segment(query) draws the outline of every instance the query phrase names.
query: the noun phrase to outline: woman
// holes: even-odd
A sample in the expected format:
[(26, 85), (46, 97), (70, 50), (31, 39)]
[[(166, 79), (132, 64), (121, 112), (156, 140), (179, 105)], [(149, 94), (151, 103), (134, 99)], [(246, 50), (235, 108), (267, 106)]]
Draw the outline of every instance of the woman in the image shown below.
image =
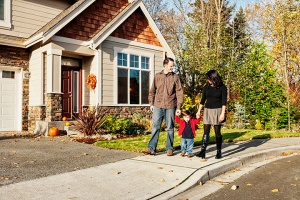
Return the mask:
[(207, 81), (208, 83), (204, 86), (203, 90), (202, 97), (198, 111), (196, 115), (198, 117), (200, 117), (200, 112), (204, 105), (203, 123), (204, 125), (204, 131), (201, 150), (197, 156), (205, 160), (205, 154), (208, 143), (211, 126), (213, 126), (215, 131), (217, 151), (215, 158), (218, 159), (222, 158), (221, 150), (222, 142), (221, 127), (225, 120), (225, 112), (227, 100), (227, 89), (225, 85), (224, 85), (220, 76), (216, 70), (211, 70), (206, 73)]

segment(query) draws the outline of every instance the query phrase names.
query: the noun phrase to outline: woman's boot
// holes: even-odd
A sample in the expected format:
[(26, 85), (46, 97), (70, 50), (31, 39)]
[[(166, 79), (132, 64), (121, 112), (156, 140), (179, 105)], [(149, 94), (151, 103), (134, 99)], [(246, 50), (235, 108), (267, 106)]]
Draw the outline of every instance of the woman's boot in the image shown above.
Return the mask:
[(217, 151), (215, 158), (216, 159), (221, 159), (222, 157), (221, 149), (222, 145), (222, 136), (218, 137), (216, 137), (216, 141)]
[(198, 152), (200, 153), (195, 156), (200, 157), (203, 159), (205, 159), (206, 155), (206, 149), (208, 144), (209, 138), (209, 136), (205, 134), (203, 136), (201, 150), (202, 151)]

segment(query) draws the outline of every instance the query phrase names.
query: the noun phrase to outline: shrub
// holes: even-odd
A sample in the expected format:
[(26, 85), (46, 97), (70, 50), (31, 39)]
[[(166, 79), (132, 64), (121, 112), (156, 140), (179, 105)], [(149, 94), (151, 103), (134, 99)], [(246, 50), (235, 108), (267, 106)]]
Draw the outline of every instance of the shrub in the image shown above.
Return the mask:
[(109, 115), (106, 120), (104, 126), (106, 130), (107, 131), (111, 133), (120, 133), (124, 134), (129, 133), (129, 128), (133, 126), (133, 122), (132, 124), (131, 120), (124, 118), (120, 118)]
[(138, 128), (143, 130), (147, 130), (147, 131), (151, 129), (151, 121), (148, 119), (144, 117), (140, 114), (136, 113), (134, 113), (132, 117), (132, 121), (137, 128), (138, 126)]
[(84, 136), (90, 136), (101, 133), (101, 129), (103, 126), (107, 118), (107, 109), (103, 108), (98, 105), (93, 109), (84, 109), (81, 113), (80, 112), (78, 117), (75, 117), (76, 122), (75, 124), (76, 128), (79, 132), (83, 133)]

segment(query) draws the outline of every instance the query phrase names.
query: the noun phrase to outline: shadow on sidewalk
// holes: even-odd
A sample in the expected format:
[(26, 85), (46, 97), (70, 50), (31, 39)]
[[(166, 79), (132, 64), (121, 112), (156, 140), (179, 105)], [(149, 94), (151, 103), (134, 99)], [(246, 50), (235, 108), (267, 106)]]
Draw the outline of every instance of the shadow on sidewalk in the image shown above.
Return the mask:
[[(238, 153), (244, 151), (249, 148), (254, 148), (259, 146), (267, 142), (271, 139), (271, 135), (269, 134), (265, 134), (261, 135), (258, 135), (254, 137), (253, 136), (253, 140), (250, 140), (237, 142), (223, 143), (222, 146), (222, 153), (223, 157)], [(206, 153), (207, 151), (207, 153), (216, 151), (216, 144), (209, 144)], [(198, 151), (198, 152), (194, 152), (197, 154), (199, 152), (200, 152), (200, 147)], [(239, 133), (239, 136), (241, 136), (241, 133)], [(259, 139), (262, 138), (264, 139)], [(232, 148), (227, 148), (230, 147)]]
[[(222, 154), (224, 155), (222, 156), (229, 156), (233, 154), (241, 152), (249, 148), (254, 148), (259, 146), (269, 141), (270, 140), (270, 136), (269, 138), (263, 139), (254, 139), (249, 141), (245, 141), (237, 143), (231, 143), (223, 144), (223, 149), (224, 149)], [(225, 150), (226, 146), (227, 147), (233, 145), (237, 146), (236, 147), (231, 149)]]

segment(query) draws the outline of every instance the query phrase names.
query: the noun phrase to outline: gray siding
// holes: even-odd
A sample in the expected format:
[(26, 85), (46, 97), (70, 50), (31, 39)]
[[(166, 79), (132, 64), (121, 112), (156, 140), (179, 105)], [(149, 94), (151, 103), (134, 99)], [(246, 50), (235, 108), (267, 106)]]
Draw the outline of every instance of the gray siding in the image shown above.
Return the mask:
[(49, 1), (43, 0), (12, 0), (12, 14), (11, 12), (12, 19), (11, 23), (12, 23), (12, 30), (4, 29), (0, 29), (0, 33), (13, 36), (27, 38), (41, 28), (50, 21), (56, 16), (71, 5), (68, 0), (62, 1), (64, 0), (53, 0)]

